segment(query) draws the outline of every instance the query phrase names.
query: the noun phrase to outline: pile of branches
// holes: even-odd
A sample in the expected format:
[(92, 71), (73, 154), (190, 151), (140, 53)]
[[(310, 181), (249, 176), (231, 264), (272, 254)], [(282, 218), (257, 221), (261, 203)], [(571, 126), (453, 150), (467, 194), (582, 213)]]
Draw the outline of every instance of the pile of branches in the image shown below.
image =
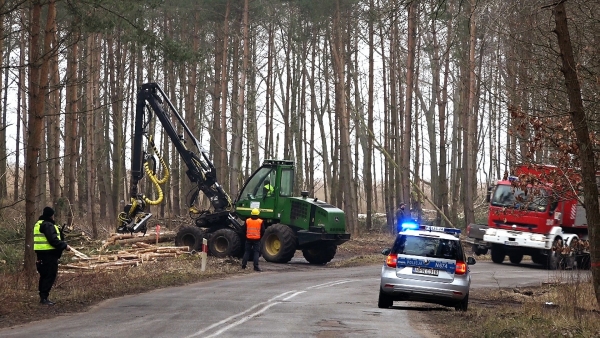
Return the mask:
[[(80, 252), (73, 248), (72, 252), (75, 256), (71, 262), (60, 265), (61, 271), (67, 273), (75, 271), (93, 271), (119, 269), (126, 267), (137, 266), (145, 262), (176, 258), (181, 255), (189, 255), (190, 251), (188, 246), (159, 246), (158, 242), (172, 241), (176, 233), (165, 232), (161, 232), (159, 236), (154, 233), (149, 233), (144, 235), (138, 234), (112, 234), (102, 245), (99, 251), (99, 254), (88, 256)], [(131, 248), (121, 249), (114, 251), (107, 250), (112, 245), (127, 246), (131, 245)]]

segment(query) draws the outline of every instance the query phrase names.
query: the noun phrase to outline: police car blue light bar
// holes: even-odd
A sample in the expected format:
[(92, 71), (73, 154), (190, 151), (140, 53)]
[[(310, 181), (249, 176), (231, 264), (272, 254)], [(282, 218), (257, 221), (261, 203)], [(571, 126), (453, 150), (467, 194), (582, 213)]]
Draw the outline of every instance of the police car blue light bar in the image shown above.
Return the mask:
[(401, 227), (400, 231), (413, 230), (419, 230), (420, 228), (419, 224), (416, 224), (418, 223), (408, 221), (401, 224), (400, 229)]
[(440, 232), (452, 235), (456, 237), (460, 236), (461, 230), (459, 229), (453, 228), (449, 228), (433, 226), (423, 225), (419, 225), (415, 223), (404, 223), (403, 222), (401, 231), (414, 230), (426, 231), (433, 232)]

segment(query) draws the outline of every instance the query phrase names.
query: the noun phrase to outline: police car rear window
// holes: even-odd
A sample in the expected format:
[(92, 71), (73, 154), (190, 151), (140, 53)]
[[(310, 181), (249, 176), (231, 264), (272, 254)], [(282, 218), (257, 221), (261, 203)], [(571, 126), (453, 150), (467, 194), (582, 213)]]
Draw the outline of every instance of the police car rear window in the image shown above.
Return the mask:
[(439, 238), (404, 235), (400, 235), (397, 239), (391, 251), (400, 255), (409, 255), (458, 260), (462, 258), (462, 250), (459, 241)]

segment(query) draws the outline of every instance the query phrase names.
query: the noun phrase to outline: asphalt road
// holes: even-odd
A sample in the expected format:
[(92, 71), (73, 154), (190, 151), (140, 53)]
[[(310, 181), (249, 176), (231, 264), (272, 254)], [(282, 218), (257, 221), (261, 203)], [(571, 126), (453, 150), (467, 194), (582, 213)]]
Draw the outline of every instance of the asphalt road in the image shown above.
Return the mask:
[[(313, 266), (297, 261), (286, 265), (273, 265), (263, 262), (263, 273), (240, 274), (227, 279), (203, 282), (181, 287), (162, 289), (138, 295), (124, 297), (103, 302), (86, 313), (65, 316), (0, 330), (0, 337), (33, 337), (38, 336), (61, 337), (310, 337), (434, 337), (410, 314), (420, 310), (413, 303), (395, 302), (392, 309), (377, 309), (380, 265), (337, 269)], [(507, 287), (534, 285), (562, 278), (572, 278), (578, 272), (549, 272), (530, 263), (516, 266), (509, 264), (498, 265), (488, 262), (479, 262), (471, 267), (473, 278), (472, 288)]]

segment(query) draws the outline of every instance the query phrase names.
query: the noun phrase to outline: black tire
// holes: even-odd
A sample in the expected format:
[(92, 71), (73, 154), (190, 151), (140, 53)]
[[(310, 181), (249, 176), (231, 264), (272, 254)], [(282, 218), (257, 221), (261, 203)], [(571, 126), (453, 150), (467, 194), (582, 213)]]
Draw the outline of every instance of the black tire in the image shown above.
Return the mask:
[(262, 254), (265, 260), (269, 262), (280, 263), (286, 263), (291, 260), (295, 253), (297, 245), (296, 236), (293, 230), (288, 226), (281, 224), (275, 224), (268, 227), (265, 231), (262, 242)]
[(468, 294), (467, 294), (462, 301), (456, 304), (455, 306), (455, 310), (458, 311), (466, 312), (468, 310), (469, 296)]
[(378, 308), (388, 308), (392, 306), (393, 304), (393, 300), (390, 296), (386, 294), (380, 289), (378, 300)]
[(479, 256), (481, 255), (485, 255), (488, 253), (488, 249), (489, 248), (478, 245), (473, 245), (473, 249), (472, 249), (475, 255)]
[(205, 238), (205, 233), (200, 228), (193, 226), (187, 226), (179, 229), (176, 235), (175, 242), (175, 246), (188, 246), (190, 251), (201, 251), (202, 247), (203, 238)]
[(214, 232), (211, 236), (208, 242), (208, 246), (210, 254), (218, 258), (222, 258), (230, 256), (234, 257), (238, 257), (242, 250), (241, 245), (241, 238), (236, 232), (231, 229), (226, 228), (222, 228)]
[(547, 251), (546, 266), (547, 270), (555, 270), (560, 269), (562, 262), (561, 263), (562, 260), (560, 255), (557, 251), (557, 250), (561, 250), (562, 246), (562, 239), (558, 236), (554, 241), (551, 249)]
[(337, 249), (337, 245), (330, 243), (321, 243), (317, 245), (302, 250), (303, 255), (306, 260), (311, 264), (315, 264), (322, 265), (327, 263), (331, 261), (334, 257), (336, 253)]
[(557, 270), (560, 268), (561, 260), (559, 255), (557, 252), (550, 250), (548, 253), (546, 263), (546, 268), (549, 270)]
[(499, 245), (494, 245), (491, 250), (491, 257), (493, 262), (497, 264), (502, 264), (505, 258), (505, 253), (503, 247)]
[(531, 260), (532, 258), (533, 263), (543, 265), (545, 264), (546, 256), (541, 254), (533, 254), (535, 255), (531, 255)]
[(523, 258), (523, 254), (519, 253), (511, 253), (513, 254), (509, 254), (509, 259), (512, 264), (520, 264)]
[(576, 260), (577, 268), (581, 270), (588, 270), (591, 268), (591, 264), (590, 255), (588, 254), (577, 255)]

